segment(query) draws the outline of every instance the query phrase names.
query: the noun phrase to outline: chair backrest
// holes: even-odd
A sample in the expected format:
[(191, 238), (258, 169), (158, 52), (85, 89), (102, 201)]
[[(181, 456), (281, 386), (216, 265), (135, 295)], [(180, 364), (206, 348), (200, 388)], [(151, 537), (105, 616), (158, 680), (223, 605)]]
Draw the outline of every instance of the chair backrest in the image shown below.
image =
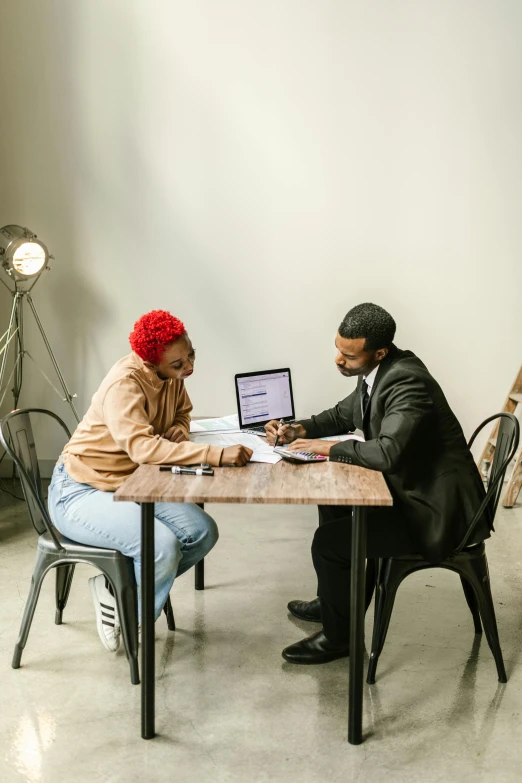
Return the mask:
[(470, 449), (481, 430), (496, 419), (500, 419), (495, 448), (494, 457), (487, 481), (487, 491), (485, 496), (470, 524), (467, 533), (455, 552), (460, 552), (466, 545), (484, 512), (488, 509), (493, 522), (502, 490), (503, 482), (506, 471), (518, 448), (520, 436), (520, 425), (517, 417), (510, 413), (500, 412), (484, 420), (475, 431), (468, 442)]
[(40, 534), (48, 532), (57, 548), (61, 548), (47, 510), (44, 499), (37, 454), (31, 421), (31, 414), (41, 414), (54, 419), (60, 424), (69, 439), (70, 433), (66, 425), (57, 415), (50, 411), (42, 409), (21, 409), (11, 412), (0, 421), (0, 441), (17, 468), (27, 506), (32, 523), (36, 531)]

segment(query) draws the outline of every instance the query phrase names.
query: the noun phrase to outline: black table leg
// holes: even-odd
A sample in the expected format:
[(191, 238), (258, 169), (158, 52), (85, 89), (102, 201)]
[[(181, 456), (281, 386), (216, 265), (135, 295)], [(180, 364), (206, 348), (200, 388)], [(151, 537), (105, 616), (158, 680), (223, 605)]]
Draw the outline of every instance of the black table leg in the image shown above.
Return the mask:
[(154, 617), (155, 590), (154, 577), (154, 503), (142, 503), (141, 508), (141, 617), (142, 639), (142, 683), (141, 687), (142, 705), (142, 738), (151, 740), (155, 735), (155, 670)]
[[(205, 590), (204, 564), (204, 559), (195, 564), (195, 590)], [(204, 510), (204, 502), (195, 504)]]
[(204, 577), (204, 558), (197, 563), (196, 562), (195, 569), (195, 590), (205, 590)]
[(365, 595), (366, 520), (366, 507), (353, 506), (351, 582), (350, 613), (349, 703), (348, 708), (348, 743), (353, 744), (362, 744), (363, 679), (364, 649)]

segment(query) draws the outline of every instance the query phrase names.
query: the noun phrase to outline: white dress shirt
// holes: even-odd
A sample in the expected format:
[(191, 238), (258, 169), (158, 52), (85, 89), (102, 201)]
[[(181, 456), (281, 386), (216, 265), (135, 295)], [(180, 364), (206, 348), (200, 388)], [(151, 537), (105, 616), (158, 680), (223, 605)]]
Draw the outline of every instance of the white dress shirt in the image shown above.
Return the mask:
[(363, 376), (363, 379), (366, 383), (368, 387), (368, 395), (371, 396), (372, 391), (376, 376), (380, 365), (377, 365), (367, 376)]
[[(363, 377), (368, 387), (368, 395), (371, 396), (372, 390), (379, 367), (378, 364), (368, 375)], [(363, 435), (358, 435), (351, 433), (346, 435), (335, 436), (334, 438), (328, 437), (323, 438), (323, 440), (353, 440), (364, 441), (365, 439)]]
[[(368, 394), (370, 398), (372, 390), (379, 367), (378, 364), (367, 376), (363, 376), (363, 379), (366, 383), (368, 387)], [(341, 440), (352, 440), (364, 441), (365, 439), (363, 435), (349, 434), (347, 435), (337, 436), (336, 439)], [(326, 437), (325, 440), (331, 440), (331, 438)]]

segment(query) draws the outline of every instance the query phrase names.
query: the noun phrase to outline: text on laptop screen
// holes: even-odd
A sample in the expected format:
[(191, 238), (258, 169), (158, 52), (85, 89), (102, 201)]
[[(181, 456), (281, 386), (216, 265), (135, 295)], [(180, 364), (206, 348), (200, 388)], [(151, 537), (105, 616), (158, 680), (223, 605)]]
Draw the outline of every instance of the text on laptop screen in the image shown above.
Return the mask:
[(289, 372), (282, 372), (249, 376), (237, 379), (237, 386), (242, 424), (254, 424), (272, 419), (279, 419), (292, 416), (292, 405), (289, 376)]

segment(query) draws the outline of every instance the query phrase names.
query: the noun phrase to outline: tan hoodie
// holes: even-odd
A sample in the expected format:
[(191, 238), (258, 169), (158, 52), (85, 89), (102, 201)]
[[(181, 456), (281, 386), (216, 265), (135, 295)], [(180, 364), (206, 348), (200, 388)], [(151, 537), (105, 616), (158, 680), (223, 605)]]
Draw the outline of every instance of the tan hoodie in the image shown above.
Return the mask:
[(156, 464), (173, 463), (182, 465), (207, 462), (215, 466), (219, 465), (223, 448), (189, 442), (173, 443), (161, 437), (173, 425), (179, 426), (188, 437), (192, 405), (182, 380), (161, 380), (152, 367), (133, 352), (117, 362), (111, 369), (92, 398), (91, 405), (63, 452), (63, 461), (70, 476), (77, 481), (105, 491), (114, 491), (142, 464)]

